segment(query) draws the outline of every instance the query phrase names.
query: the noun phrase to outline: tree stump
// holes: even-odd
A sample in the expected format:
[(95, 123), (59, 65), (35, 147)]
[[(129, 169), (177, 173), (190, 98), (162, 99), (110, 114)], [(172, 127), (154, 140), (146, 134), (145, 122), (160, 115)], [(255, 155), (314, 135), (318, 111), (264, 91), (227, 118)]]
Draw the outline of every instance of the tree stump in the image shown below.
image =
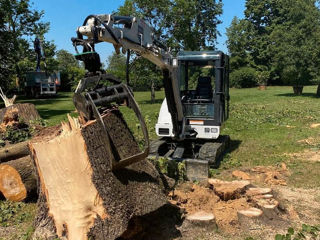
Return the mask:
[[(0, 110), (0, 123), (1, 125), (4, 121), (7, 114), (8, 118), (10, 118), (11, 113), (15, 113), (20, 121), (22, 120), (27, 123), (28, 123), (31, 121), (35, 121), (40, 119), (40, 116), (37, 111), (34, 105), (29, 103), (26, 103), (22, 104), (15, 104), (11, 106), (1, 109)], [(6, 121), (11, 120), (9, 119)]]
[(262, 217), (263, 213), (260, 209), (254, 208), (250, 208), (250, 209), (238, 211), (237, 213), (239, 224), (240, 222), (241, 227), (247, 230), (250, 229), (260, 228), (261, 224)]
[[(91, 121), (82, 126), (74, 119), (69, 118), (69, 123), (63, 123), (61, 127), (50, 128), (43, 130), (39, 137), (35, 137), (30, 143), (30, 148), (39, 175), (40, 185), (39, 211), (35, 221), (36, 230), (34, 237), (45, 238), (57, 236), (61, 238), (70, 240), (97, 239), (116, 239), (124, 234), (131, 237), (129, 226), (130, 219), (149, 214), (164, 206), (167, 202), (160, 176), (152, 164), (145, 160), (120, 170), (111, 171), (110, 162), (118, 158), (124, 158), (140, 152), (138, 145), (123, 119), (122, 115), (116, 110), (102, 116), (110, 137), (109, 142), (106, 133), (97, 121)], [(139, 227), (134, 227), (132, 231), (136, 231)]]
[(209, 178), (208, 183), (213, 186), (214, 191), (222, 200), (227, 201), (232, 199), (236, 199), (241, 197), (241, 195), (245, 192), (246, 188), (250, 185), (250, 182), (245, 180), (237, 181), (231, 181), (231, 182), (219, 180), (220, 179), (210, 179)]
[(279, 213), (280, 214), (278, 209), (279, 203), (278, 201), (272, 198), (268, 199), (260, 199), (256, 200), (256, 203), (258, 207), (262, 210), (265, 216), (266, 217), (270, 219), (275, 219), (279, 217)]
[(186, 228), (188, 227), (192, 228), (196, 227), (199, 228), (203, 228), (209, 231), (213, 231), (217, 229), (218, 228), (217, 225), (216, 221), (215, 216), (211, 213), (201, 211), (193, 214), (187, 215), (187, 216), (184, 223)]
[(37, 181), (36, 176), (31, 158), (28, 156), (19, 159), (10, 161), (0, 165), (0, 191), (4, 196), (7, 200), (14, 201), (24, 201), (27, 197), (31, 196), (37, 192)]
[(261, 195), (271, 194), (272, 193), (272, 189), (270, 188), (250, 188), (246, 191), (246, 195), (250, 197)]

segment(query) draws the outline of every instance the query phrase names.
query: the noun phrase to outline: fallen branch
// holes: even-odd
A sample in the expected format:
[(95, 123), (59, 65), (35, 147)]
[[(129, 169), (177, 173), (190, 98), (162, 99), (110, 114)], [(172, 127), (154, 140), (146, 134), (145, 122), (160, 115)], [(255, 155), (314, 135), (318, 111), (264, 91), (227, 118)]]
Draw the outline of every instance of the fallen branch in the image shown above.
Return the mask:
[(3, 91), (1, 87), (0, 88), (0, 96), (4, 102), (5, 103), (5, 107), (9, 107), (13, 105), (14, 105), (15, 99), (16, 101), (17, 96), (15, 95), (10, 99), (7, 97), (6, 96)]

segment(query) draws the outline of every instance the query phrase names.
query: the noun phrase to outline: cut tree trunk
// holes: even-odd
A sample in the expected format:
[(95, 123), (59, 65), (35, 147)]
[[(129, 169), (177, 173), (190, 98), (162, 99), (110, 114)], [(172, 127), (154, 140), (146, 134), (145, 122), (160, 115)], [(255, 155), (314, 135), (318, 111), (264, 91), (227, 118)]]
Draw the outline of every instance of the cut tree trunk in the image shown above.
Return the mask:
[(6, 108), (0, 109), (0, 124), (4, 123), (4, 121), (8, 121), (12, 120), (9, 118), (17, 117), (19, 121), (25, 121), (23, 122), (28, 123), (31, 121), (35, 121), (40, 119), (40, 116), (37, 111), (34, 105), (29, 103), (26, 103), (22, 104), (15, 104)]
[(22, 201), (29, 197), (34, 196), (37, 191), (37, 181), (36, 176), (31, 158), (28, 156), (19, 159), (10, 161), (0, 165), (0, 191), (7, 200), (14, 201)]
[(27, 142), (16, 143), (18, 144), (11, 145), (5, 146), (7, 147), (0, 148), (0, 163), (4, 163), (4, 162), (20, 158), (30, 155), (29, 154), (28, 142), (26, 141)]
[(263, 213), (260, 209), (254, 208), (250, 208), (250, 209), (238, 211), (237, 213), (239, 224), (240, 222), (241, 227), (247, 230), (250, 229), (259, 229), (261, 225)]
[(135, 226), (127, 227), (132, 224), (132, 218), (146, 215), (156, 211), (167, 203), (162, 183), (159, 174), (151, 163), (145, 160), (114, 172), (110, 170), (112, 161), (118, 158), (124, 158), (140, 152), (138, 145), (123, 119), (122, 115), (116, 110), (104, 115), (103, 119), (109, 134), (111, 142), (107, 140), (106, 132), (102, 130), (101, 124), (96, 121), (91, 121), (82, 126), (74, 119), (69, 118), (69, 122), (64, 124), (59, 128), (44, 129), (40, 136), (34, 138), (30, 143), (30, 147), (37, 169), (41, 186), (40, 187), (39, 209), (35, 224), (36, 230), (34, 236), (39, 238), (58, 237), (70, 240), (97, 239), (116, 239), (120, 237), (132, 236), (139, 227)]
[(200, 211), (193, 214), (187, 215), (185, 220), (183, 224), (186, 229), (189, 228), (203, 228), (207, 230), (208, 231), (213, 231), (218, 229), (215, 217), (212, 213)]

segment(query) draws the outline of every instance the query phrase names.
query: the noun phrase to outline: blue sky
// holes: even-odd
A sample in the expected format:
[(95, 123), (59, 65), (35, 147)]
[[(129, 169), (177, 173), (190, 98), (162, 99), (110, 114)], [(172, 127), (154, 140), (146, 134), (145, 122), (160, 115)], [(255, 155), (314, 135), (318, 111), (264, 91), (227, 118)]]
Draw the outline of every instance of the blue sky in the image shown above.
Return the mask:
[[(46, 40), (53, 40), (57, 46), (57, 49), (65, 49), (72, 53), (75, 52), (70, 39), (76, 36), (75, 32), (77, 27), (82, 25), (83, 22), (86, 17), (91, 14), (99, 14), (110, 13), (115, 10), (121, 5), (123, 4), (124, 0), (78, 0), (33, 0), (33, 8), (40, 10), (44, 10), (45, 14), (43, 20), (49, 22), (50, 22), (50, 30), (48, 34), (46, 34)], [(223, 0), (224, 6), (224, 12), (221, 18), (223, 22), (219, 27), (221, 35), (218, 39), (218, 50), (227, 51), (225, 43), (226, 39), (225, 33), (227, 28), (230, 24), (234, 16), (243, 17), (243, 15), (245, 0)], [(101, 43), (96, 46), (96, 50), (100, 53), (101, 59), (104, 63), (108, 56), (112, 53), (113, 49), (112, 45), (107, 43)]]

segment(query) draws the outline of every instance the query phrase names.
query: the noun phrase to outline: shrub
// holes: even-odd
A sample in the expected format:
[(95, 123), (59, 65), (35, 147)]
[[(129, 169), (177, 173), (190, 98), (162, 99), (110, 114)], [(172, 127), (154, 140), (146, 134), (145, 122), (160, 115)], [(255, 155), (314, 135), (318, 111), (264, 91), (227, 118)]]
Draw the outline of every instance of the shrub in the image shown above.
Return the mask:
[(261, 86), (267, 86), (268, 81), (270, 76), (270, 72), (268, 71), (256, 71), (256, 79), (257, 83)]
[(231, 87), (240, 88), (246, 88), (255, 87), (257, 84), (256, 77), (256, 73), (255, 69), (248, 67), (243, 67), (233, 71), (230, 75), (230, 85)]

